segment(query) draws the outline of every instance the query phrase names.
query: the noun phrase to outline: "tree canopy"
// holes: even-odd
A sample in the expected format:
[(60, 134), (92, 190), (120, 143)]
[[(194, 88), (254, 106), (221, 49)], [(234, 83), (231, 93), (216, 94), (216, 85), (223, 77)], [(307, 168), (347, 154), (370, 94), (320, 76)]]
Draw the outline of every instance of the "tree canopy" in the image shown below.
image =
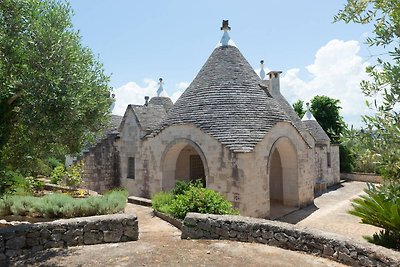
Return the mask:
[(305, 115), (306, 111), (304, 108), (304, 101), (299, 99), (300, 100), (298, 100), (292, 104), (292, 106), (295, 112), (296, 112), (300, 119)]
[[(318, 122), (327, 134), (333, 143), (340, 143), (340, 136), (345, 128), (345, 124), (342, 117), (339, 112), (341, 108), (339, 105), (341, 100), (334, 99), (327, 96), (319, 96), (317, 95), (311, 99), (311, 103), (310, 110), (313, 115)], [(304, 101), (298, 99), (293, 105), (294, 109), (301, 119), (303, 117), (306, 111), (304, 108)]]
[(53, 153), (73, 153), (78, 152), (83, 144), (105, 126), (108, 120), (110, 101), (110, 89), (108, 85), (109, 78), (104, 72), (102, 65), (93, 54), (90, 49), (82, 45), (80, 36), (78, 31), (74, 30), (71, 20), (72, 12), (70, 5), (64, 1), (48, 0), (2, 0), (0, 4), (0, 151), (1, 160), (9, 165), (20, 167), (32, 158), (42, 158)]
[(383, 170), (383, 174), (390, 179), (400, 180), (400, 107), (400, 44), (399, 40), (400, 34), (400, 0), (349, 0), (344, 8), (335, 17), (335, 21), (343, 21), (347, 23), (373, 24), (374, 29), (371, 36), (366, 39), (366, 43), (370, 46), (383, 48), (387, 53), (383, 57), (376, 57), (376, 61), (374, 65), (367, 67), (366, 71), (369, 75), (371, 79), (367, 81), (362, 81), (361, 86), (364, 93), (377, 99), (377, 96), (382, 96), (383, 102), (375, 101), (369, 106), (377, 110), (375, 116), (364, 116), (364, 120), (367, 126), (365, 130), (377, 140), (371, 148), (373, 152), (379, 156)]

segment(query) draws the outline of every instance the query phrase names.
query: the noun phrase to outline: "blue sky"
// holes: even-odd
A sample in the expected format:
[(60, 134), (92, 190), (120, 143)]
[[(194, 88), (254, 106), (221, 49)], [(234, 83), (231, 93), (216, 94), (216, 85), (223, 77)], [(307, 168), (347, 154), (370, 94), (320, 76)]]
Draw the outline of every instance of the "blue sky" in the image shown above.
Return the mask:
[(333, 17), (344, 5), (346, 1), (320, 1), (310, 0), (294, 1), (183, 1), (71, 0), (71, 5), (75, 13), (73, 20), (75, 28), (79, 29), (84, 45), (90, 47), (104, 65), (106, 72), (111, 75), (111, 84), (117, 95), (116, 113), (121, 114), (128, 103), (142, 104), (144, 95), (155, 94), (159, 77), (164, 77), (164, 89), (175, 100), (193, 79), (215, 47), (223, 34), (220, 30), (222, 19), (228, 19), (232, 28), (230, 35), (242, 53), (254, 68), (259, 69), (259, 60), (264, 59), (268, 69), (283, 71), (281, 83), (282, 92), (291, 103), (300, 98), (307, 101), (315, 95), (324, 94), (341, 99), (345, 121), (359, 126), (359, 116), (366, 111), (363, 97), (358, 86), (359, 81), (366, 77), (363, 68), (371, 62), (370, 55), (371, 51), (363, 43), (364, 38), (371, 31), (371, 26), (339, 23), (332, 23)]

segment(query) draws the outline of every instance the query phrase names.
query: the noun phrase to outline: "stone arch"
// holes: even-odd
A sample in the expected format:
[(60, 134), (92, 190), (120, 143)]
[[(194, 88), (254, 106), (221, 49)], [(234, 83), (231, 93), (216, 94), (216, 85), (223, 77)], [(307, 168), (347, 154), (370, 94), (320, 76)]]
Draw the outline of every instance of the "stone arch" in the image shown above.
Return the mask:
[[(175, 140), (168, 144), (162, 155), (161, 166), (162, 177), (161, 186), (162, 190), (169, 190), (173, 188), (177, 180), (185, 180), (187, 181), (202, 178), (204, 186), (206, 186), (208, 173), (208, 166), (206, 158), (200, 146), (191, 140), (189, 139), (181, 138)], [(203, 172), (203, 177), (196, 177), (193, 171), (198, 173), (202, 166)]]
[(268, 182), (269, 188), (270, 218), (276, 218), (295, 210), (299, 205), (299, 185), (298, 162), (298, 158), (296, 148), (288, 137), (280, 137), (273, 144), (269, 154), (268, 167)]

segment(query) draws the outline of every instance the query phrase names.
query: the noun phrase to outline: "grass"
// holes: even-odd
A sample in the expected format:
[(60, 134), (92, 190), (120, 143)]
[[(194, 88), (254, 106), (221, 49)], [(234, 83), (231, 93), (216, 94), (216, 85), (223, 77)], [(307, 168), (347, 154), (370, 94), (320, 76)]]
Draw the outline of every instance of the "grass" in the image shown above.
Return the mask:
[(91, 196), (87, 198), (77, 199), (65, 194), (56, 193), (40, 197), (13, 195), (7, 195), (0, 199), (0, 215), (4, 216), (9, 215), (15, 215), (50, 218), (67, 218), (100, 215), (118, 213), (123, 211), (126, 205), (128, 194), (126, 190), (112, 190), (101, 196)]

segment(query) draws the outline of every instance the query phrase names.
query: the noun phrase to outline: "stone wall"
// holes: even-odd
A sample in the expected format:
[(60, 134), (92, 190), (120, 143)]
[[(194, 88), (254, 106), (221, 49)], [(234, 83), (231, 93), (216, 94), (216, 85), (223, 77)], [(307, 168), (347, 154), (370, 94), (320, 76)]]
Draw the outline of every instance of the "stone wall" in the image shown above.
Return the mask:
[(290, 224), (274, 221), (237, 216), (227, 216), (189, 213), (185, 218), (182, 229), (182, 239), (192, 238), (193, 239), (221, 239), (248, 242), (254, 242), (266, 244), (279, 247), (286, 249), (301, 251), (318, 256), (325, 257), (352, 266), (399, 266), (400, 258), (400, 253), (382, 247), (356, 242), (348, 238), (329, 233), (298, 227)]
[(367, 173), (340, 173), (340, 175), (341, 179), (355, 181), (367, 182), (372, 183), (382, 183), (383, 180), (381, 176), (375, 174)]
[(116, 146), (119, 138), (117, 132), (112, 134), (108, 134), (107, 137), (98, 142), (95, 146), (91, 147), (88, 151), (85, 151), (83, 156), (84, 164), (84, 172), (83, 179), (88, 189), (99, 192), (103, 192), (113, 188), (119, 185), (119, 154)]
[(138, 240), (138, 224), (136, 214), (114, 214), (112, 215), (106, 215), (56, 220), (57, 221), (29, 224), (22, 224), (11, 227), (0, 228), (0, 261), (10, 257), (51, 248), (81, 245), (86, 245), (115, 242), (133, 241)]

